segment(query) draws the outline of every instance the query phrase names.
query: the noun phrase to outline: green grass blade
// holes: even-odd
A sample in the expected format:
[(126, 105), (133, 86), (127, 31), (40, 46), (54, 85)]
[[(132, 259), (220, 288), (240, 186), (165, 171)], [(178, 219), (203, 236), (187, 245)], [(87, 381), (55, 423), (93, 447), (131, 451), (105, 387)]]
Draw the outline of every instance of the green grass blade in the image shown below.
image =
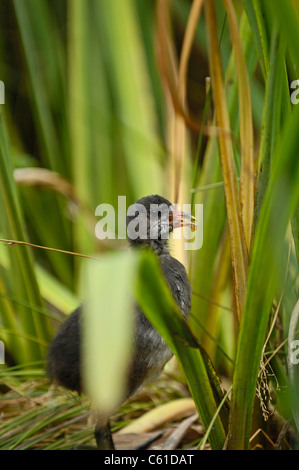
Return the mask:
[(138, 274), (139, 252), (130, 251), (116, 252), (105, 255), (100, 259), (86, 262), (82, 277), (82, 288), (85, 300), (83, 318), (83, 377), (88, 395), (103, 414), (108, 412), (108, 416), (124, 399), (126, 383), (126, 373), (130, 356), (133, 326), (133, 292)]

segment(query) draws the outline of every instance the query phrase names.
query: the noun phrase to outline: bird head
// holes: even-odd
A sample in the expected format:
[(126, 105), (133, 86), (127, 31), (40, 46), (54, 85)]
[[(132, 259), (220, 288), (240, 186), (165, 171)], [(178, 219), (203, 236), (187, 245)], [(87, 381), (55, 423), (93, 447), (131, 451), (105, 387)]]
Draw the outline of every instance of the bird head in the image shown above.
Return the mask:
[(163, 251), (163, 248), (167, 246), (167, 242), (169, 238), (170, 233), (176, 228), (184, 226), (190, 226), (191, 230), (195, 230), (196, 226), (194, 217), (174, 207), (172, 203), (160, 195), (151, 195), (140, 199), (129, 208), (127, 214), (127, 232), (129, 241), (133, 245), (150, 245), (159, 251)]

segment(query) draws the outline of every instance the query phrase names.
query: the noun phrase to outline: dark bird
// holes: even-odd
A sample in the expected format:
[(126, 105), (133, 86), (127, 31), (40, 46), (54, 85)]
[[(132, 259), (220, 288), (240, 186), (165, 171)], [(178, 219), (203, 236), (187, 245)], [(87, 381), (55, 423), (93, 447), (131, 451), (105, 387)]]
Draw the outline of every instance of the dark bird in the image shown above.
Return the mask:
[[(156, 253), (163, 273), (174, 298), (184, 317), (188, 319), (191, 306), (191, 289), (184, 266), (176, 259), (171, 256), (168, 247), (169, 234), (177, 227), (189, 224), (194, 231), (195, 225), (193, 217), (178, 210), (166, 199), (158, 195), (152, 195), (141, 199), (131, 206), (127, 214), (127, 232), (129, 243), (133, 249), (151, 249)], [(139, 306), (135, 304), (135, 325), (133, 335), (134, 352), (133, 350), (127, 378), (127, 386), (123, 401), (135, 394), (147, 383), (157, 378), (163, 370), (165, 365), (171, 358), (173, 354), (163, 339), (146, 318)], [(81, 393), (82, 391), (80, 346), (82, 307), (78, 307), (63, 324), (50, 345), (48, 355), (48, 372), (51, 379), (66, 388)], [(99, 449), (113, 449), (113, 443), (107, 417), (100, 417), (95, 428), (95, 439)]]

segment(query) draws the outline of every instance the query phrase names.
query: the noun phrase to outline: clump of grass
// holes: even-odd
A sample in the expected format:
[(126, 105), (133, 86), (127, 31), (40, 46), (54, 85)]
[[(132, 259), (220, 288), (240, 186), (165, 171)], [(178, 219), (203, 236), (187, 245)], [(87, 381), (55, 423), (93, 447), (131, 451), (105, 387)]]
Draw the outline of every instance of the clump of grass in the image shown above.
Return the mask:
[[(25, 366), (11, 367), (1, 371), (1, 387), (0, 410), (1, 417), (0, 450), (23, 450), (27, 449), (40, 450), (66, 450), (78, 445), (95, 445), (94, 434), (94, 428), (96, 420), (96, 409), (91, 405), (90, 400), (85, 395), (80, 396), (67, 392), (54, 384), (50, 384), (40, 364), (29, 364)], [(145, 388), (139, 396), (130, 400), (112, 417), (111, 426), (112, 432), (116, 433), (149, 411), (172, 401), (190, 395), (185, 387), (178, 388), (178, 383), (175, 379), (170, 380), (163, 376), (157, 384)], [(171, 421), (166, 424), (171, 430)], [(181, 413), (179, 419), (185, 415)], [(176, 418), (172, 414), (172, 421)]]

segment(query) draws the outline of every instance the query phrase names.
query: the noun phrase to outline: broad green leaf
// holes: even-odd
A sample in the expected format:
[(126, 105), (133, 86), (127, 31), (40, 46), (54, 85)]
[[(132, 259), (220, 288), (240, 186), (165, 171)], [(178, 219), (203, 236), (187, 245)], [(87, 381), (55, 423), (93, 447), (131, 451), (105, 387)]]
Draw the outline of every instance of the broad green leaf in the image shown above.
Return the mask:
[(84, 387), (94, 403), (101, 413), (110, 415), (123, 400), (126, 384), (125, 380), (131, 351), (133, 324), (133, 293), (138, 274), (139, 252), (125, 251), (108, 254), (100, 259), (86, 262), (82, 274), (82, 290), (84, 297), (83, 318), (82, 322), (83, 334), (83, 366), (82, 370)]

